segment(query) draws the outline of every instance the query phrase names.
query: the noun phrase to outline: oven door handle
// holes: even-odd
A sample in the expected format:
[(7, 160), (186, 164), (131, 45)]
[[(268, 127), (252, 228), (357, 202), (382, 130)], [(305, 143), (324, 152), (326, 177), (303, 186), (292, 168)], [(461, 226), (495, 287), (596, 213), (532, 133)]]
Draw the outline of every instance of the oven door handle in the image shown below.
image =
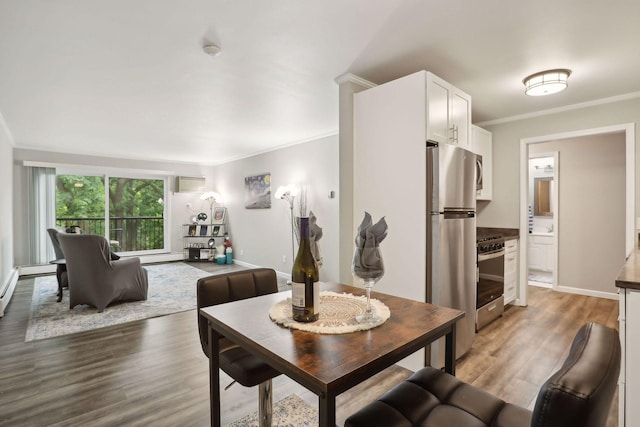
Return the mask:
[(478, 257), (478, 262), (484, 261), (504, 256), (505, 251), (503, 249), (496, 252), (491, 253), (487, 254), (479, 254)]

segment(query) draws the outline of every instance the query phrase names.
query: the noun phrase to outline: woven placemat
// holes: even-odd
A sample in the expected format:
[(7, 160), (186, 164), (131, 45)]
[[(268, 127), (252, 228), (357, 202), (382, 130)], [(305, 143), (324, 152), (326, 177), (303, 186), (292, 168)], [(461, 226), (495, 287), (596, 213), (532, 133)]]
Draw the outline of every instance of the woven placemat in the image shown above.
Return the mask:
[(356, 316), (364, 314), (366, 309), (366, 296), (356, 296), (351, 294), (328, 291), (321, 291), (320, 296), (320, 309), (319, 318), (316, 322), (305, 323), (293, 321), (292, 312), (291, 297), (277, 303), (270, 309), (269, 315), (272, 320), (286, 327), (311, 332), (325, 334), (342, 334), (371, 329), (380, 325), (390, 318), (390, 309), (381, 301), (371, 298), (372, 311), (381, 319), (377, 322), (371, 323), (358, 323)]

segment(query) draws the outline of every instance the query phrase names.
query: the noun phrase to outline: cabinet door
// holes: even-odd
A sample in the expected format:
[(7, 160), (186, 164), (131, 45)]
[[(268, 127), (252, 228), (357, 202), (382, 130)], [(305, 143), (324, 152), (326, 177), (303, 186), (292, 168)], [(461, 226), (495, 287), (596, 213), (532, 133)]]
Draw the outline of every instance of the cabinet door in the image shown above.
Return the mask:
[(530, 269), (543, 270), (543, 260), (544, 254), (543, 256), (544, 249), (542, 245), (537, 244), (529, 242), (529, 246), (528, 263)]
[(504, 303), (507, 304), (512, 302), (516, 299), (518, 284), (518, 247), (519, 243), (517, 239), (512, 239), (505, 242), (504, 269)]
[(640, 419), (640, 406), (638, 402), (640, 398), (640, 365), (637, 364), (640, 359), (640, 338), (637, 333), (640, 328), (640, 292), (630, 290), (626, 290), (626, 336), (620, 338), (625, 340), (625, 368), (626, 378), (625, 384), (626, 388), (625, 397), (625, 416), (627, 423), (626, 425), (631, 425)]
[(454, 87), (451, 88), (451, 107), (449, 128), (453, 138), (453, 142), (464, 148), (470, 148), (470, 134), (471, 112), (471, 97), (465, 93)]
[(427, 89), (426, 104), (427, 115), (426, 128), (427, 140), (434, 141), (440, 143), (450, 143), (449, 122), (449, 113), (450, 85), (431, 74), (427, 74)]

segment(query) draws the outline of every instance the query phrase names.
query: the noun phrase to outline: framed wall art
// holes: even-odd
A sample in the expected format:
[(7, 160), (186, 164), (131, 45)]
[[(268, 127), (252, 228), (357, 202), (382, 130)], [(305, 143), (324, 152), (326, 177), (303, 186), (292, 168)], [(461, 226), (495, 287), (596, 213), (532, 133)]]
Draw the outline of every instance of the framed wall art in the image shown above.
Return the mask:
[(267, 173), (259, 175), (245, 177), (245, 209), (263, 209), (271, 207), (271, 196), (270, 173)]
[(226, 208), (224, 207), (215, 207), (213, 213), (212, 224), (224, 224), (225, 220), (226, 212)]

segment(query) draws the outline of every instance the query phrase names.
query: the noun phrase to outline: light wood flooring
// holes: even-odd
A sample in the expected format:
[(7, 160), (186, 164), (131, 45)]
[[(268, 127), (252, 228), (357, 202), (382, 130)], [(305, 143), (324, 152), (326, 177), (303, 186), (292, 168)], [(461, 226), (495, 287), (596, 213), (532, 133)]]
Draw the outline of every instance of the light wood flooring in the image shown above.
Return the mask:
[[(12, 301), (0, 322), (0, 426), (209, 426), (208, 364), (199, 344), (195, 310), (82, 333), (24, 343), (33, 286), (33, 277), (20, 279)], [(504, 316), (480, 331), (470, 352), (458, 361), (458, 377), (508, 401), (531, 408), (539, 387), (561, 362), (577, 329), (586, 321), (595, 321), (617, 328), (618, 307), (616, 301), (554, 292), (547, 289), (530, 287), (529, 306), (525, 308), (513, 307), (507, 309)], [(337, 398), (338, 421), (341, 426), (346, 417), (408, 376), (410, 371), (394, 366)], [(227, 423), (257, 410), (257, 390), (235, 385), (222, 393), (223, 423)], [(294, 392), (316, 408), (317, 397), (281, 375), (274, 380), (274, 402)], [(614, 401), (608, 425), (617, 425), (617, 403)], [(208, 271), (216, 271), (217, 265), (201, 265)], [(221, 384), (229, 384), (228, 377), (223, 376)]]

